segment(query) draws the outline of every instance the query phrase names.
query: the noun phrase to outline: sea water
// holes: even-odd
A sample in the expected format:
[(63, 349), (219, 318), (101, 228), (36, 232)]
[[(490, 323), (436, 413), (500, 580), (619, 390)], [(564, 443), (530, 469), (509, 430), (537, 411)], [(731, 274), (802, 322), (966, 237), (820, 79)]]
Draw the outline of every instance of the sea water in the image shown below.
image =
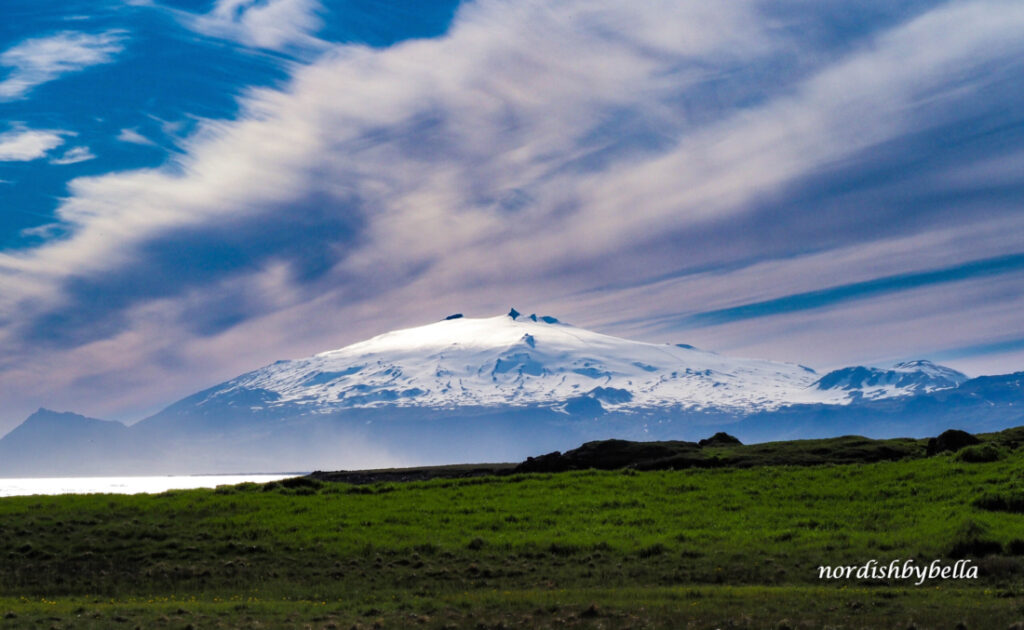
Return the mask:
[(298, 476), (305, 473), (289, 473), (163, 476), (84, 477), (50, 478), (0, 478), (0, 497), (38, 495), (107, 493), (122, 494), (157, 493), (175, 489), (214, 488), (220, 485), (229, 485), (247, 482), (264, 483), (281, 479)]

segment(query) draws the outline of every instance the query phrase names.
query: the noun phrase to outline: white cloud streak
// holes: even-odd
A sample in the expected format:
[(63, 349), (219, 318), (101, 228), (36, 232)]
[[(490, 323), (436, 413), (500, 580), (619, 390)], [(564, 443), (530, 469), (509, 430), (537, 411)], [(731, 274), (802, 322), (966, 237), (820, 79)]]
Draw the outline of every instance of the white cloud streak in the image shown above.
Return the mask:
[(206, 35), (235, 41), (250, 47), (274, 50), (284, 50), (294, 46), (305, 47), (312, 46), (319, 47), (324, 44), (313, 36), (322, 25), (319, 13), (323, 8), (318, 0), (218, 0), (210, 12), (200, 16), (186, 16), (185, 23), (191, 28)]
[(50, 159), (50, 164), (57, 165), (66, 165), (73, 164), (95, 159), (96, 157), (87, 146), (76, 146), (69, 149), (59, 157)]
[(63, 136), (66, 132), (26, 129), (22, 127), (17, 127), (0, 135), (0, 161), (32, 161), (46, 156), (49, 151), (61, 145), (64, 141)]
[(155, 142), (139, 133), (136, 129), (126, 128), (120, 130), (120, 132), (117, 137), (117, 140), (123, 142), (147, 146), (156, 146)]
[[(737, 256), (703, 248), (696, 233), (750, 217), (757, 202), (824, 168), (835, 168), (866, 149), (952, 121), (988, 65), (1024, 56), (1024, 5), (996, 0), (950, 3), (902, 24), (807, 75), (751, 88), (763, 98), (738, 106), (714, 90), (742, 69), (793, 45), (773, 32), (751, 2), (653, 2), (627, 7), (616, 2), (481, 1), (463, 6), (449, 35), (435, 40), (409, 42), (383, 50), (344, 46), (297, 71), (286, 90), (255, 90), (245, 98), (239, 121), (206, 122), (171, 168), (76, 180), (57, 214), (70, 236), (0, 258), (0, 319), (30, 319), (37, 311), (74, 306), (61, 283), (69, 277), (105, 277), (146, 257), (146, 241), (166, 233), (289, 212), (298, 220), (310, 196), (337, 213), (357, 214), (363, 228), (354, 243), (333, 243), (337, 258), (322, 280), (301, 287), (288, 257), (271, 258), (227, 280), (262, 308), (258, 314), (214, 336), (197, 339), (182, 324), (189, 311), (215, 302), (226, 287), (217, 283), (184, 287), (181, 294), (139, 301), (125, 308), (119, 331), (70, 350), (50, 353), (6, 374), (25, 391), (45, 372), (48, 387), (81, 396), (98, 382), (122, 382), (130, 393), (81, 411), (97, 415), (142, 406), (164, 390), (182, 393), (276, 358), (317, 351), (455, 310), (481, 314), (511, 305), (541, 304), (577, 323), (599, 327), (628, 317), (715, 308), (821, 286), (911, 268), (926, 268), (952, 249), (961, 260), (1014, 250), (1024, 232), (1024, 221), (1010, 216), (995, 230), (950, 223), (852, 245), (828, 255), (813, 252), (730, 272), (706, 273), (650, 284), (660, 272)], [(194, 28), (258, 47), (285, 48), (314, 33), (315, 3), (277, 1), (260, 5), (223, 0)], [(856, 306), (884, 334), (857, 340), (862, 355), (891, 353), (900, 328), (871, 302)], [(720, 347), (778, 357), (778, 348), (734, 329), (704, 335)], [(818, 351), (821, 337), (792, 329), (798, 318), (743, 325)], [(687, 95), (700, 90), (702, 98), (725, 98), (721, 111), (695, 111)], [(576, 293), (618, 282), (629, 288), (589, 295)], [(624, 134), (622, 119), (643, 122), (636, 137)], [(899, 315), (949, 325), (912, 308)], [(688, 237), (689, 249), (664, 245), (677, 235)], [(17, 329), (0, 327), (0, 343), (14, 340)], [(962, 331), (980, 335), (981, 319)]]
[(88, 67), (111, 62), (123, 49), (124, 31), (108, 31), (103, 33), (95, 34), (76, 32), (62, 32), (51, 36), (27, 39), (0, 54), (0, 67), (7, 68), (6, 76), (0, 83), (0, 102), (22, 99), (35, 87), (57, 79), (64, 75), (80, 71)]

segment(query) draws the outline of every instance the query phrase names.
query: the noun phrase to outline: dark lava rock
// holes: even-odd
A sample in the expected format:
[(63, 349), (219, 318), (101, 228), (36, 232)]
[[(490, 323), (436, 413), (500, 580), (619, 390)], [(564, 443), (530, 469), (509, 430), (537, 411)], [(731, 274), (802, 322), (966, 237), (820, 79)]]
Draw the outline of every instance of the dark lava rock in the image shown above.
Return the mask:
[(646, 469), (675, 467), (668, 462), (673, 462), (682, 455), (699, 454), (700, 447), (696, 443), (680, 441), (646, 442), (635, 442), (613, 439), (609, 440), (587, 442), (578, 448), (563, 453), (555, 452), (528, 459), (515, 468), (515, 472), (557, 472), (590, 468), (608, 470), (630, 467)]
[(700, 440), (698, 443), (701, 447), (712, 446), (742, 445), (742, 443), (739, 439), (724, 432), (717, 432), (712, 437)]
[(927, 455), (930, 456), (943, 452), (950, 451), (957, 451), (965, 447), (977, 444), (981, 442), (978, 438), (966, 432), (959, 430), (951, 429), (944, 432), (937, 437), (929, 439), (927, 447)]
[(525, 462), (520, 464), (515, 468), (516, 472), (560, 472), (568, 470), (568, 464), (562, 458), (562, 453), (558, 451), (534, 457), (528, 457)]

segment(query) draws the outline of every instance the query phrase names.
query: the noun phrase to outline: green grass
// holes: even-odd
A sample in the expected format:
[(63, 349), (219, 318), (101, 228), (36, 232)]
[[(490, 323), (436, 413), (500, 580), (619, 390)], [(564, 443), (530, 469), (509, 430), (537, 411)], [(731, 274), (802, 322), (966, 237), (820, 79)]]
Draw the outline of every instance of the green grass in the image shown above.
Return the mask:
[[(587, 471), (354, 486), (305, 480), (156, 494), (0, 498), (0, 625), (15, 627), (238, 627), (259, 623), (266, 627), (499, 627), (744, 627), (894, 627), (887, 620), (920, 628), (999, 627), (1024, 620), (1024, 515), (1014, 508), (1024, 493), (1024, 450), (1005, 447), (1000, 460), (989, 462), (959, 461), (955, 455), (868, 464), (692, 469), (677, 471)], [(911, 581), (818, 580), (818, 566), (913, 558), (919, 563), (968, 556), (981, 570), (978, 580), (934, 580), (916, 588)]]
[(0, 600), (0, 610), (17, 609), (16, 617), (0, 622), (3, 626), (97, 628), (125, 627), (166, 628), (299, 628), (411, 628), (668, 628), (955, 628), (959, 622), (966, 628), (1006, 628), (1021, 618), (1020, 603), (1002, 594), (961, 589), (906, 589), (737, 586), (655, 586), (647, 587), (501, 590), (472, 590), (428, 599), (398, 595), (367, 603), (349, 599), (321, 600), (266, 599), (257, 595), (229, 598), (126, 598), (113, 601), (81, 598)]

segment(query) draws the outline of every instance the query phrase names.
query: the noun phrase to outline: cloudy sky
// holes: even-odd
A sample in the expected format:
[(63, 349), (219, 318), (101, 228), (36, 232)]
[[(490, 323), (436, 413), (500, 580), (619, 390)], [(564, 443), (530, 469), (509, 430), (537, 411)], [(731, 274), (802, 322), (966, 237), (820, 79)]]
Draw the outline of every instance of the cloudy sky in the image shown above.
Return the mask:
[(300, 357), (461, 311), (471, 317), (534, 310), (603, 332), (649, 341), (684, 342), (728, 354), (795, 361), (820, 369), (930, 357), (974, 375), (1024, 370), (1024, 4), (1018, 0), (906, 1), (508, 0), (5, 0), (0, 18), (0, 434), (40, 406), (127, 421), (138, 420), (181, 397), (277, 359)]

